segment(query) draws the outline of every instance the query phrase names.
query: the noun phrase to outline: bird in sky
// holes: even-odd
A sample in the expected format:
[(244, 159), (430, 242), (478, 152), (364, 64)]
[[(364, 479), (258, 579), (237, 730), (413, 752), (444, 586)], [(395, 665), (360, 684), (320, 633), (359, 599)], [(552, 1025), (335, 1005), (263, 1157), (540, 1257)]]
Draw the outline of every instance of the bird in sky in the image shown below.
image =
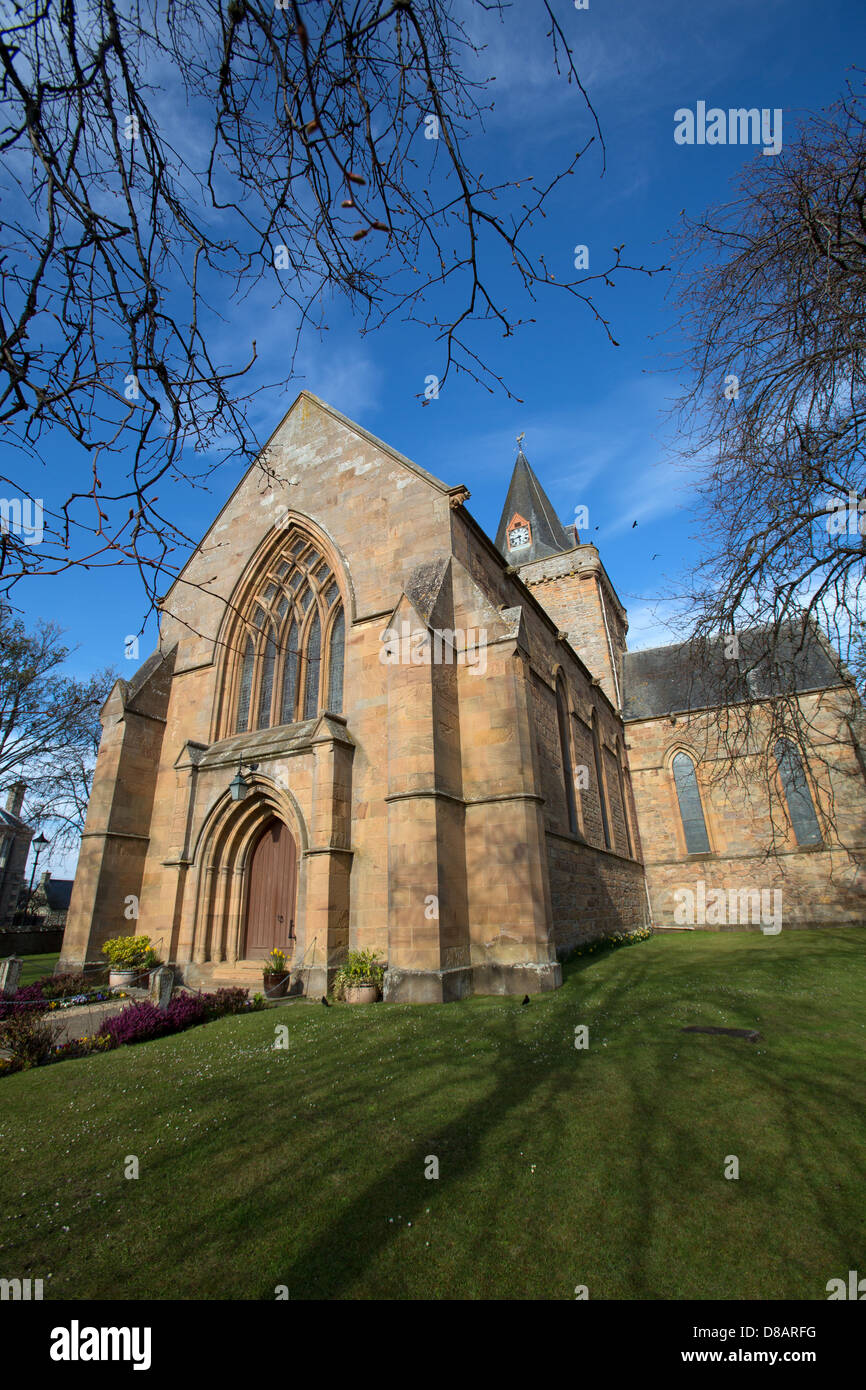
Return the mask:
[(632, 529), (633, 529), (638, 526), (638, 521), (634, 520), (632, 524)]

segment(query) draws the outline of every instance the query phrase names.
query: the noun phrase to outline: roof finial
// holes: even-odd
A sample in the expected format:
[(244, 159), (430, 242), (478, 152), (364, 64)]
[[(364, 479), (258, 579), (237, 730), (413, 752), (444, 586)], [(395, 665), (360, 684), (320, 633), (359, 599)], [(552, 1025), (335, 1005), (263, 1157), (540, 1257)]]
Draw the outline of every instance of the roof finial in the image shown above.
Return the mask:
[(518, 447), (519, 452), (522, 452), (522, 442), (525, 437), (525, 432), (522, 432), (517, 436), (516, 440)]

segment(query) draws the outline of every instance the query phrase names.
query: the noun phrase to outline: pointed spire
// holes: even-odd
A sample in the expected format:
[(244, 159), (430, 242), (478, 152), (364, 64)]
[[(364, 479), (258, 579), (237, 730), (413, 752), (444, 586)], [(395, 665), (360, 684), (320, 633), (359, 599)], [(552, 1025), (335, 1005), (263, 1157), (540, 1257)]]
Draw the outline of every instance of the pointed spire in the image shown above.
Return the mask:
[(496, 536), (496, 546), (512, 565), (521, 565), (574, 548), (577, 543), (576, 532), (569, 532), (558, 519), (554, 508), (538, 480), (523, 450), (523, 433), (517, 437), (518, 453)]

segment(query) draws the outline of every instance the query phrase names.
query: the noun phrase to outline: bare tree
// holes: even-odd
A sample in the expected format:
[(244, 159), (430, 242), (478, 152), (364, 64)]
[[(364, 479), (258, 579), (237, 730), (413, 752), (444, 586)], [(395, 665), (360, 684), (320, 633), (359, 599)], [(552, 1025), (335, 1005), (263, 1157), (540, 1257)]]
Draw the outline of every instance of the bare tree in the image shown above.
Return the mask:
[[(27, 461), (58, 447), (58, 433), (87, 453), (65, 501), (44, 518), (45, 540), (35, 547), (4, 523), (0, 556), (0, 587), (36, 570), (55, 574), (72, 564), (136, 563), (153, 598), (192, 541), (159, 501), (160, 487), (179, 478), (195, 481), (213, 470), (208, 455), (257, 456), (247, 411), (258, 389), (255, 342), (237, 345), (237, 360), (228, 360), (213, 347), (236, 302), (266, 288), (270, 305), (288, 305), (296, 332), (327, 327), (328, 309), (339, 298), (349, 303), (367, 332), (396, 316), (426, 325), (439, 349), (438, 381), (462, 370), (492, 389), (498, 380), (473, 345), (472, 325), (493, 323), (509, 336), (522, 320), (504, 305), (518, 287), (530, 307), (541, 285), (575, 297), (612, 341), (609, 323), (592, 299), (592, 285), (627, 267), (615, 247), (605, 268), (564, 281), (554, 276), (530, 231), (551, 198), (601, 132), (577, 73), (566, 31), (571, 22), (544, 0), (538, 22), (548, 30), (555, 73), (574, 86), (585, 117), (579, 147), (563, 169), (517, 172), (513, 181), (495, 186), (468, 162), (469, 137), (482, 131), (489, 84), (474, 78), (480, 51), (450, 0), (118, 0), (15, 0), (0, 28), (0, 143), (7, 171), (0, 262), (0, 419)], [(475, 0), (459, 15), (507, 17), (508, 5)], [(22, 478), (8, 474), (2, 484), (28, 498)], [(297, 337), (285, 356), (283, 384), (292, 374)]]
[(700, 639), (760, 626), (765, 632), (762, 659), (783, 660), (783, 639), (793, 623), (806, 634), (813, 618), (830, 636), (843, 659), (856, 659), (863, 615), (862, 577), (866, 552), (866, 488), (864, 368), (866, 364), (866, 115), (863, 92), (850, 91), (829, 113), (805, 120), (793, 142), (776, 158), (757, 158), (745, 169), (735, 201), (686, 224), (679, 239), (678, 293), (687, 348), (688, 391), (677, 405), (688, 440), (687, 458), (699, 467), (699, 533), (704, 555), (685, 597), (694, 635)]
[(73, 850), (83, 828), (101, 730), (99, 712), (115, 679), (107, 669), (82, 681), (60, 674), (59, 669), (71, 654), (61, 643), (61, 629), (53, 623), (41, 623), (29, 634), (20, 620), (12, 620), (7, 611), (0, 612), (0, 791), (23, 779), (28, 785), (25, 818), (49, 831), (54, 849)]
[(775, 854), (789, 832), (779, 793), (779, 754), (793, 744), (813, 780), (822, 833), (838, 840), (840, 794), (848, 804), (862, 798), (866, 766), (840, 751), (847, 742), (861, 758), (864, 719), (856, 685), (864, 689), (862, 580), (866, 547), (866, 489), (864, 368), (866, 348), (866, 114), (863, 91), (850, 87), (830, 112), (805, 119), (779, 156), (755, 158), (742, 173), (734, 200), (683, 223), (676, 246), (674, 291), (682, 314), (677, 327), (684, 334), (687, 387), (676, 408), (687, 467), (698, 482), (698, 529), (701, 557), (679, 599), (680, 631), (689, 635), (690, 703), (696, 714), (688, 721), (706, 780), (734, 785), (771, 815), (766, 852)]

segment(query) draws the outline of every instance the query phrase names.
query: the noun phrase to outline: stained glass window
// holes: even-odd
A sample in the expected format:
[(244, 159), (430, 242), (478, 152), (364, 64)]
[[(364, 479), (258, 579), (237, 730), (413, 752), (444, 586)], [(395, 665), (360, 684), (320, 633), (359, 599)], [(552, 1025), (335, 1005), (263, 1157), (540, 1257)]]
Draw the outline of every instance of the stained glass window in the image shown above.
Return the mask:
[(330, 637), (328, 695), (327, 709), (334, 713), (342, 713), (343, 705), (343, 679), (345, 632), (344, 614), (341, 608), (333, 620)]
[(249, 634), (245, 647), (241, 677), (236, 728), (236, 732), (243, 732), (248, 729), (255, 654), (253, 639)]
[(610, 831), (605, 792), (601, 750), (595, 714), (593, 712), (592, 725), (592, 737), (597, 787), (605, 848), (610, 849), (611, 845)]
[(258, 728), (265, 728), (270, 726), (271, 703), (272, 699), (276, 650), (273, 630), (269, 628), (265, 649), (262, 667), (262, 675), (259, 699)]
[(675, 755), (672, 765), (680, 812), (688, 853), (709, 853), (710, 847), (704, 817), (694, 763), (685, 753), (680, 752)]
[[(341, 605), (340, 592), (329, 563), (309, 540), (296, 533), (288, 539), (289, 552), (275, 560), (249, 605), (246, 621), (255, 631), (246, 637), (240, 672), (240, 685), (234, 732), (268, 728), (273, 719), (285, 724), (317, 716), (321, 701), (335, 712), (342, 712), (345, 650), (345, 618)], [(334, 618), (328, 629), (327, 669), (323, 680), (322, 637), (328, 610), (334, 608)], [(306, 624), (302, 646), (301, 628)]]
[(303, 719), (314, 718), (318, 712), (319, 672), (320, 666), (321, 629), (319, 615), (317, 610), (308, 632), (306, 650), (306, 672)]
[(617, 745), (617, 768), (620, 797), (628, 851), (629, 857), (634, 857), (634, 853), (630, 823), (630, 811), (628, 803), (628, 798), (622, 746), (618, 740)]
[(286, 724), (293, 723), (295, 719), (297, 692), (298, 654), (298, 632), (296, 623), (292, 621), (287, 638), (287, 648), (283, 676), (281, 711), (281, 723)]
[(817, 819), (811, 795), (799, 752), (794, 743), (787, 739), (777, 741), (774, 750), (792, 825), (798, 846), (822, 843), (822, 835)]
[(558, 680), (556, 690), (557, 714), (566, 804), (569, 828), (572, 834), (577, 834), (577, 822), (568, 724), (569, 718), (565, 690), (562, 682)]

